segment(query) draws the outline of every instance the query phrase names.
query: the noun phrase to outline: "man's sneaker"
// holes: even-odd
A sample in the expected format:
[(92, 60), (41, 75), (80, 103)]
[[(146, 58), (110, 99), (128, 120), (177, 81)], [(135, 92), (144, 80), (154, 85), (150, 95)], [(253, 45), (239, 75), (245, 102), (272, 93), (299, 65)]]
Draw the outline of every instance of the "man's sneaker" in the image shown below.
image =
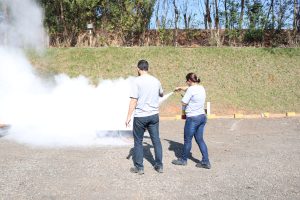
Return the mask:
[(201, 161), (195, 165), (197, 166), (195, 167), (201, 168), (210, 169), (211, 167), (210, 163), (208, 162), (209, 163), (205, 163)]
[(144, 170), (143, 169), (139, 169), (135, 167), (131, 167), (133, 168), (130, 168), (130, 172), (140, 174), (138, 175), (143, 175), (144, 174)]
[(180, 158), (176, 160), (171, 161), (173, 162), (171, 163), (175, 165), (179, 165), (186, 166), (187, 165), (187, 161), (184, 160)]
[(163, 167), (159, 166), (155, 166), (154, 169), (159, 173), (163, 173)]

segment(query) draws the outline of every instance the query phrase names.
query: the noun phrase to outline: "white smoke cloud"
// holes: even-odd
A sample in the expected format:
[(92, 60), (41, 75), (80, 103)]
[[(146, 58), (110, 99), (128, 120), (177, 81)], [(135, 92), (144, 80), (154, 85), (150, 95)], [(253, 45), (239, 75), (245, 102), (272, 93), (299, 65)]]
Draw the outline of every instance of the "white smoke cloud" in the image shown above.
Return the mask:
[(2, 15), (0, 23), (0, 31), (2, 42), (6, 45), (17, 47), (28, 47), (38, 49), (42, 49), (42, 48), (47, 40), (47, 36), (45, 33), (43, 25), (43, 13), (36, 2), (32, 0), (0, 0), (0, 5), (2, 9)]
[[(38, 77), (30, 63), (23, 52), (23, 48), (32, 48), (41, 50), (45, 41), (45, 33), (42, 23), (42, 12), (38, 5), (32, 0), (0, 0), (0, 9), (6, 7), (9, 16), (5, 16), (2, 12), (2, 18), (0, 15), (0, 123), (9, 123), (11, 127), (8, 134), (4, 138), (27, 144), (50, 147), (55, 146), (63, 147), (68, 146), (113, 145), (127, 145), (131, 143), (121, 136), (131, 134), (131, 130), (125, 127), (125, 121), (128, 109), (130, 85), (133, 78), (113, 80), (103, 80), (96, 86), (91, 85), (88, 79), (82, 76), (75, 78), (71, 78), (65, 74), (61, 74), (54, 77), (52, 82), (46, 82)], [(169, 93), (162, 101), (169, 97)]]
[(5, 138), (32, 145), (53, 146), (73, 146), (104, 145), (120, 145), (129, 144), (119, 134), (129, 133), (125, 126), (125, 122), (129, 100), (128, 96), (130, 88), (130, 83), (131, 79), (106, 80), (102, 81), (96, 86), (91, 85), (88, 79), (82, 76), (75, 78), (71, 78), (64, 74), (58, 75), (53, 78), (53, 83), (46, 82), (38, 77), (35, 73), (33, 68), (22, 51), (23, 47), (28, 48), (41, 49), (44, 43), (45, 33), (42, 24), (42, 11), (34, 1), (30, 0), (0, 0), (0, 8), (9, 14), (2, 14), (0, 20), (0, 114), (0, 122), (10, 123), (11, 127), (9, 133)]
[(5, 137), (20, 142), (36, 145), (53, 146), (96, 145), (95, 144), (117, 145), (124, 144), (120, 138), (113, 138), (105, 137), (107, 132), (113, 130), (126, 130), (124, 121), (126, 118), (129, 100), (128, 96), (130, 88), (130, 79), (106, 80), (100, 82), (98, 86), (94, 86), (90, 84), (88, 79), (82, 76), (75, 78), (71, 78), (64, 74), (55, 76), (52, 84), (47, 83), (35, 76), (31, 66), (20, 51), (0, 47), (0, 119), (12, 125), (9, 135)]

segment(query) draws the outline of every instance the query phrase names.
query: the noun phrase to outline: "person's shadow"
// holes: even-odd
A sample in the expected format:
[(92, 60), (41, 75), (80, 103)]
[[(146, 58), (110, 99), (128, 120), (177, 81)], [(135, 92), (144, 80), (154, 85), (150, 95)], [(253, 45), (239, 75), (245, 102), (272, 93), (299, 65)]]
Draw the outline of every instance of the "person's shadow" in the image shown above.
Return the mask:
[[(168, 150), (173, 151), (177, 159), (180, 158), (182, 158), (183, 146), (183, 144), (181, 143), (176, 142), (171, 140), (165, 139), (164, 140), (170, 143), (168, 144), (170, 145), (168, 149)], [(196, 163), (199, 163), (200, 161), (192, 156), (192, 152), (191, 154), (190, 152), (189, 159)]]
[[(143, 141), (143, 146), (144, 158), (153, 166), (155, 166), (155, 161), (152, 153), (151, 152), (151, 148), (154, 148), (153, 145), (148, 144), (150, 143), (144, 142)], [(131, 148), (127, 157), (125, 157), (129, 160), (133, 155), (134, 148)], [(146, 136), (145, 136), (144, 138), (150, 138)]]

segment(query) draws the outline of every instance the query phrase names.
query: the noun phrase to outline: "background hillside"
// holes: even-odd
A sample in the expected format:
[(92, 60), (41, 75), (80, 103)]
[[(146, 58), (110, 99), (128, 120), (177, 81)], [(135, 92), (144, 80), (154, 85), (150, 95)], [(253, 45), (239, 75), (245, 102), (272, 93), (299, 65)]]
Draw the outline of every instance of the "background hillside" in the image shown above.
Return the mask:
[[(115, 79), (121, 77), (125, 77), (136, 75), (136, 64), (139, 59), (145, 59), (149, 61), (151, 73), (160, 79), (165, 89), (166, 93), (173, 90), (177, 86), (185, 84), (185, 75), (189, 72), (194, 72), (199, 75), (207, 91), (207, 101), (212, 102), (212, 112), (218, 114), (231, 114), (235, 112), (249, 113), (270, 112), (276, 113), (290, 111), (300, 112), (300, 48), (271, 49), (269, 48), (185, 48), (163, 47), (141, 47), (137, 48), (49, 48), (44, 55), (40, 56), (29, 53), (29, 57), (39, 73), (45, 76), (52, 74), (65, 73), (73, 77), (80, 75), (88, 76), (93, 84), (97, 84), (99, 79)], [(172, 115), (180, 113), (180, 94), (175, 94), (162, 107), (162, 115)]]

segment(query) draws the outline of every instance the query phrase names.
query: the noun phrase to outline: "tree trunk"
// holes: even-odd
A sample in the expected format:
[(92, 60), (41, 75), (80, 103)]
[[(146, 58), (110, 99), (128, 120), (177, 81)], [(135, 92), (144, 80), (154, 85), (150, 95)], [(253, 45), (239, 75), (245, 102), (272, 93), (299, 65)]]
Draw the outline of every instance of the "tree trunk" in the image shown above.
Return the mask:
[(189, 29), (188, 28), (188, 20), (187, 13), (183, 13), (184, 23), (185, 30)]
[(68, 33), (66, 24), (64, 16), (63, 1), (60, 1), (60, 17), (61, 23), (62, 25), (64, 30), (63, 31), (63, 35), (65, 41), (67, 38)]
[(160, 2), (158, 2), (157, 8), (155, 12), (155, 16), (156, 30), (160, 29), (161, 24), (159, 18), (159, 12), (160, 6)]
[(204, 20), (205, 30), (209, 29), (208, 28), (207, 16), (208, 15), (204, 14)]
[(279, 0), (279, 12), (278, 16), (279, 14), (277, 21), (278, 26), (277, 24), (277, 30), (281, 30), (282, 28), (283, 21), (282, 20), (284, 15), (284, 11), (283, 7), (282, 2), (283, 1)]
[(218, 11), (219, 13), (218, 8), (218, 0), (215, 0), (215, 27), (217, 31), (219, 28), (219, 14)]
[(191, 15), (188, 15), (187, 11), (188, 9), (188, 0), (185, 0), (183, 7), (183, 14), (184, 22), (184, 26), (186, 30), (190, 28), (190, 25)]
[(272, 30), (276, 29), (275, 28), (275, 21), (274, 8), (274, 0), (271, 0), (272, 14)]
[(206, 0), (205, 4), (206, 10), (206, 19), (210, 30), (212, 27), (212, 23), (210, 11), (210, 4), (209, 0)]
[(263, 29), (266, 29), (267, 27), (268, 22), (269, 24), (269, 18), (272, 6), (272, 4), (270, 4), (267, 14), (266, 21), (264, 22)]
[(300, 2), (297, 2), (298, 6), (297, 7), (297, 13), (296, 22), (297, 32), (300, 33)]
[(175, 17), (174, 21), (175, 25), (173, 38), (174, 46), (175, 46), (179, 45), (177, 43), (178, 30), (178, 26), (179, 12), (176, 4), (176, 0), (173, 0), (174, 11)]
[(293, 29), (294, 31), (298, 30), (299, 32), (299, 16), (300, 18), (299, 13), (299, 5), (300, 7), (298, 0), (294, 0), (294, 12), (293, 16), (294, 14), (293, 25)]
[(225, 29), (228, 29), (229, 28), (228, 19), (228, 11), (227, 7), (228, 9), (227, 4), (227, 0), (224, 0), (224, 5), (225, 19)]
[(241, 10), (239, 22), (239, 29), (241, 30), (242, 29), (243, 19), (244, 12), (245, 2), (244, 0), (241, 0)]
[(148, 45), (148, 38), (146, 42), (146, 30), (149, 30), (150, 28), (150, 20), (152, 15), (154, 11), (154, 8), (156, 0), (151, 0), (149, 4), (144, 6), (145, 8), (146, 6), (146, 14), (142, 15), (143, 18), (145, 18), (144, 22), (144, 26), (141, 28), (143, 28), (142, 31), (142, 37), (141, 35), (142, 40), (142, 44), (145, 45), (145, 44)]

